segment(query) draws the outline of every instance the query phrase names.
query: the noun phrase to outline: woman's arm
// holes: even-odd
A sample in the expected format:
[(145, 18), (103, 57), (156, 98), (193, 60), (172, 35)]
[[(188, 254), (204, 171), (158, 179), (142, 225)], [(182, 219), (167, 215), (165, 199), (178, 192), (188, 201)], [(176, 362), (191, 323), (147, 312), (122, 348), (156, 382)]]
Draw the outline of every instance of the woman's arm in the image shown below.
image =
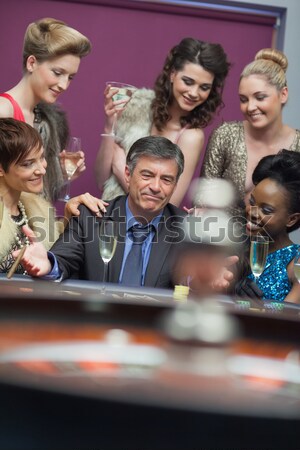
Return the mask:
[(225, 149), (227, 144), (225, 138), (226, 140), (226, 134), (225, 130), (226, 124), (223, 124), (222, 126), (214, 130), (209, 138), (207, 146), (201, 171), (201, 176), (209, 178), (222, 178), (224, 170), (225, 164)]
[(300, 304), (300, 285), (297, 280), (293, 283), (293, 285), (289, 293), (285, 298), (284, 301), (287, 302), (295, 303)]
[(284, 301), (294, 303), (296, 303), (300, 304), (300, 285), (294, 274), (294, 261), (292, 260), (288, 265), (287, 267), (287, 271), (292, 287), (289, 293), (285, 298)]
[[(123, 100), (113, 102), (112, 98), (114, 94), (118, 92), (118, 89), (111, 90), (109, 85), (105, 87), (104, 96), (104, 101), (105, 121), (103, 133), (99, 150), (96, 158), (95, 171), (96, 179), (98, 187), (102, 191), (105, 181), (109, 178), (112, 173), (112, 168), (116, 146), (114, 136), (110, 134), (113, 133), (113, 125), (119, 114), (121, 114), (124, 108), (120, 108), (121, 103), (125, 105)], [(117, 105), (119, 109), (115, 109)]]
[(80, 216), (79, 206), (82, 204), (91, 210), (96, 216), (101, 217), (106, 211), (106, 206), (108, 206), (108, 203), (96, 197), (95, 197), (88, 193), (87, 193), (74, 197), (73, 197), (65, 204), (65, 208), (64, 213), (65, 225), (69, 221), (72, 216)]
[(95, 172), (97, 184), (100, 191), (103, 191), (103, 186), (105, 182), (110, 176), (112, 172), (112, 164), (114, 152), (114, 145), (115, 145), (113, 137), (106, 136), (102, 137), (101, 144), (96, 158), (95, 167)]
[(123, 148), (117, 144), (115, 144), (112, 165), (112, 171), (124, 191), (127, 192), (128, 187), (124, 177), (125, 173), (126, 157), (125, 152)]
[(200, 158), (204, 143), (204, 132), (200, 129), (191, 129), (185, 131), (179, 140), (178, 144), (182, 151), (184, 155), (185, 161), (184, 166), (184, 170), (181, 176), (178, 181), (176, 189), (171, 198), (169, 202), (179, 207), (190, 186), (191, 182)]

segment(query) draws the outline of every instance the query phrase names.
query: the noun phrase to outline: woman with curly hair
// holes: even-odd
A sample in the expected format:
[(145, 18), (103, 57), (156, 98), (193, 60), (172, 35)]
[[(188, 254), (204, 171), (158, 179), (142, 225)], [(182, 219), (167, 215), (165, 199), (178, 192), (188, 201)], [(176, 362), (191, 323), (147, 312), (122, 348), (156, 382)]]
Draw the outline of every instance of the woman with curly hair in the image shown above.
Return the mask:
[[(124, 171), (126, 155), (131, 145), (139, 138), (149, 135), (156, 135), (163, 136), (178, 144), (185, 156), (185, 168), (170, 202), (177, 206), (180, 205), (188, 189), (199, 161), (204, 142), (204, 134), (203, 130), (212, 120), (216, 111), (223, 106), (222, 95), (225, 80), (229, 70), (230, 64), (221, 45), (202, 41), (191, 38), (185, 38), (169, 52), (162, 71), (156, 79), (154, 90), (146, 89), (139, 89), (135, 91), (127, 105), (123, 104), (120, 110), (121, 100), (114, 102), (112, 98), (117, 92), (108, 85), (104, 91), (105, 101), (104, 107), (106, 118), (103, 136), (96, 163), (96, 175), (99, 188), (103, 190), (102, 199), (109, 200), (127, 191), (124, 175)], [(116, 113), (118, 117), (114, 131), (115, 137), (110, 136)]]

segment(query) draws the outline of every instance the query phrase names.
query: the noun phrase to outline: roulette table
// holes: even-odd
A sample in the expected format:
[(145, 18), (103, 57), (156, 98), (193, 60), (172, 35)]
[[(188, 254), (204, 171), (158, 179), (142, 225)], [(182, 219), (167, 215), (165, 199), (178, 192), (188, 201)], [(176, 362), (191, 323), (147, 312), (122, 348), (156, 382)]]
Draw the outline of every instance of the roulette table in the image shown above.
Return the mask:
[(115, 285), (107, 285), (105, 291), (96, 283), (73, 281), (54, 283), (15, 277), (10, 280), (0, 277), (0, 449), (76, 449), (160, 449), (219, 448), (268, 449), (299, 448), (300, 424), (300, 308), (295, 305), (257, 302), (220, 297), (206, 299), (189, 299), (186, 303), (173, 301), (173, 291), (156, 289), (125, 289)]

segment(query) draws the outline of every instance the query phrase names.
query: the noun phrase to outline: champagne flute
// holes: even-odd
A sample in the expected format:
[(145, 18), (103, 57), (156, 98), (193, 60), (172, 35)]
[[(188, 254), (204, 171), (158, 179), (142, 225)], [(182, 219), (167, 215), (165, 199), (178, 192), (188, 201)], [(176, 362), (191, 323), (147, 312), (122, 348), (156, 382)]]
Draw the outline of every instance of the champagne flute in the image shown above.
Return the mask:
[(102, 293), (106, 292), (105, 291), (105, 284), (107, 281), (108, 265), (114, 255), (116, 249), (118, 234), (118, 223), (111, 220), (107, 220), (103, 218), (100, 225), (99, 236), (99, 252), (104, 264), (103, 279), (103, 284)]
[(295, 276), (300, 284), (300, 248), (299, 248), (296, 253), (294, 260), (294, 272)]
[[(107, 81), (105, 86), (110, 86), (110, 90), (118, 90), (113, 96), (112, 98), (113, 102), (121, 102), (115, 105), (115, 109), (119, 111), (126, 107), (126, 105), (132, 96), (134, 92), (137, 88), (132, 85), (126, 84), (126, 83), (111, 81)], [(106, 136), (115, 137), (115, 127), (117, 119), (117, 114), (115, 114), (114, 117), (113, 122), (112, 129), (111, 133), (102, 133), (101, 136)]]
[(67, 176), (67, 180), (65, 186), (65, 192), (64, 196), (62, 200), (66, 202), (70, 200), (70, 189), (71, 179), (77, 169), (77, 163), (80, 158), (81, 144), (81, 139), (78, 137), (70, 137), (67, 149), (65, 153), (63, 162), (64, 164), (64, 169)]
[(251, 269), (255, 279), (256, 283), (263, 272), (265, 267), (269, 248), (269, 239), (265, 236), (260, 235), (256, 235), (251, 237), (250, 258), (250, 263)]

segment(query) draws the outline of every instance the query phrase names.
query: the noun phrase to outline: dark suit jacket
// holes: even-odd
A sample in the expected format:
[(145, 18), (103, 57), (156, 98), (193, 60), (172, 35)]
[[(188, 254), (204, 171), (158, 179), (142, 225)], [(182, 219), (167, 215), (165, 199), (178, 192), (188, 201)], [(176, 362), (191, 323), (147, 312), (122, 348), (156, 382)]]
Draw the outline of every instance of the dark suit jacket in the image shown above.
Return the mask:
[[(93, 281), (102, 281), (104, 265), (99, 253), (99, 226), (102, 219), (96, 217), (85, 206), (80, 205), (80, 217), (73, 217), (65, 231), (54, 245), (51, 250), (56, 256), (64, 279), (69, 277)], [(158, 231), (153, 240), (149, 261), (145, 277), (145, 286), (153, 287), (168, 288), (172, 287), (172, 267), (174, 259), (174, 251), (183, 239), (183, 234), (180, 224), (185, 216), (184, 212), (173, 205), (169, 204), (164, 208), (162, 218), (158, 227)], [(111, 201), (105, 216), (120, 222), (120, 233), (115, 254), (109, 264), (108, 271), (108, 282), (118, 283), (124, 253), (126, 232), (126, 196), (121, 196)]]

